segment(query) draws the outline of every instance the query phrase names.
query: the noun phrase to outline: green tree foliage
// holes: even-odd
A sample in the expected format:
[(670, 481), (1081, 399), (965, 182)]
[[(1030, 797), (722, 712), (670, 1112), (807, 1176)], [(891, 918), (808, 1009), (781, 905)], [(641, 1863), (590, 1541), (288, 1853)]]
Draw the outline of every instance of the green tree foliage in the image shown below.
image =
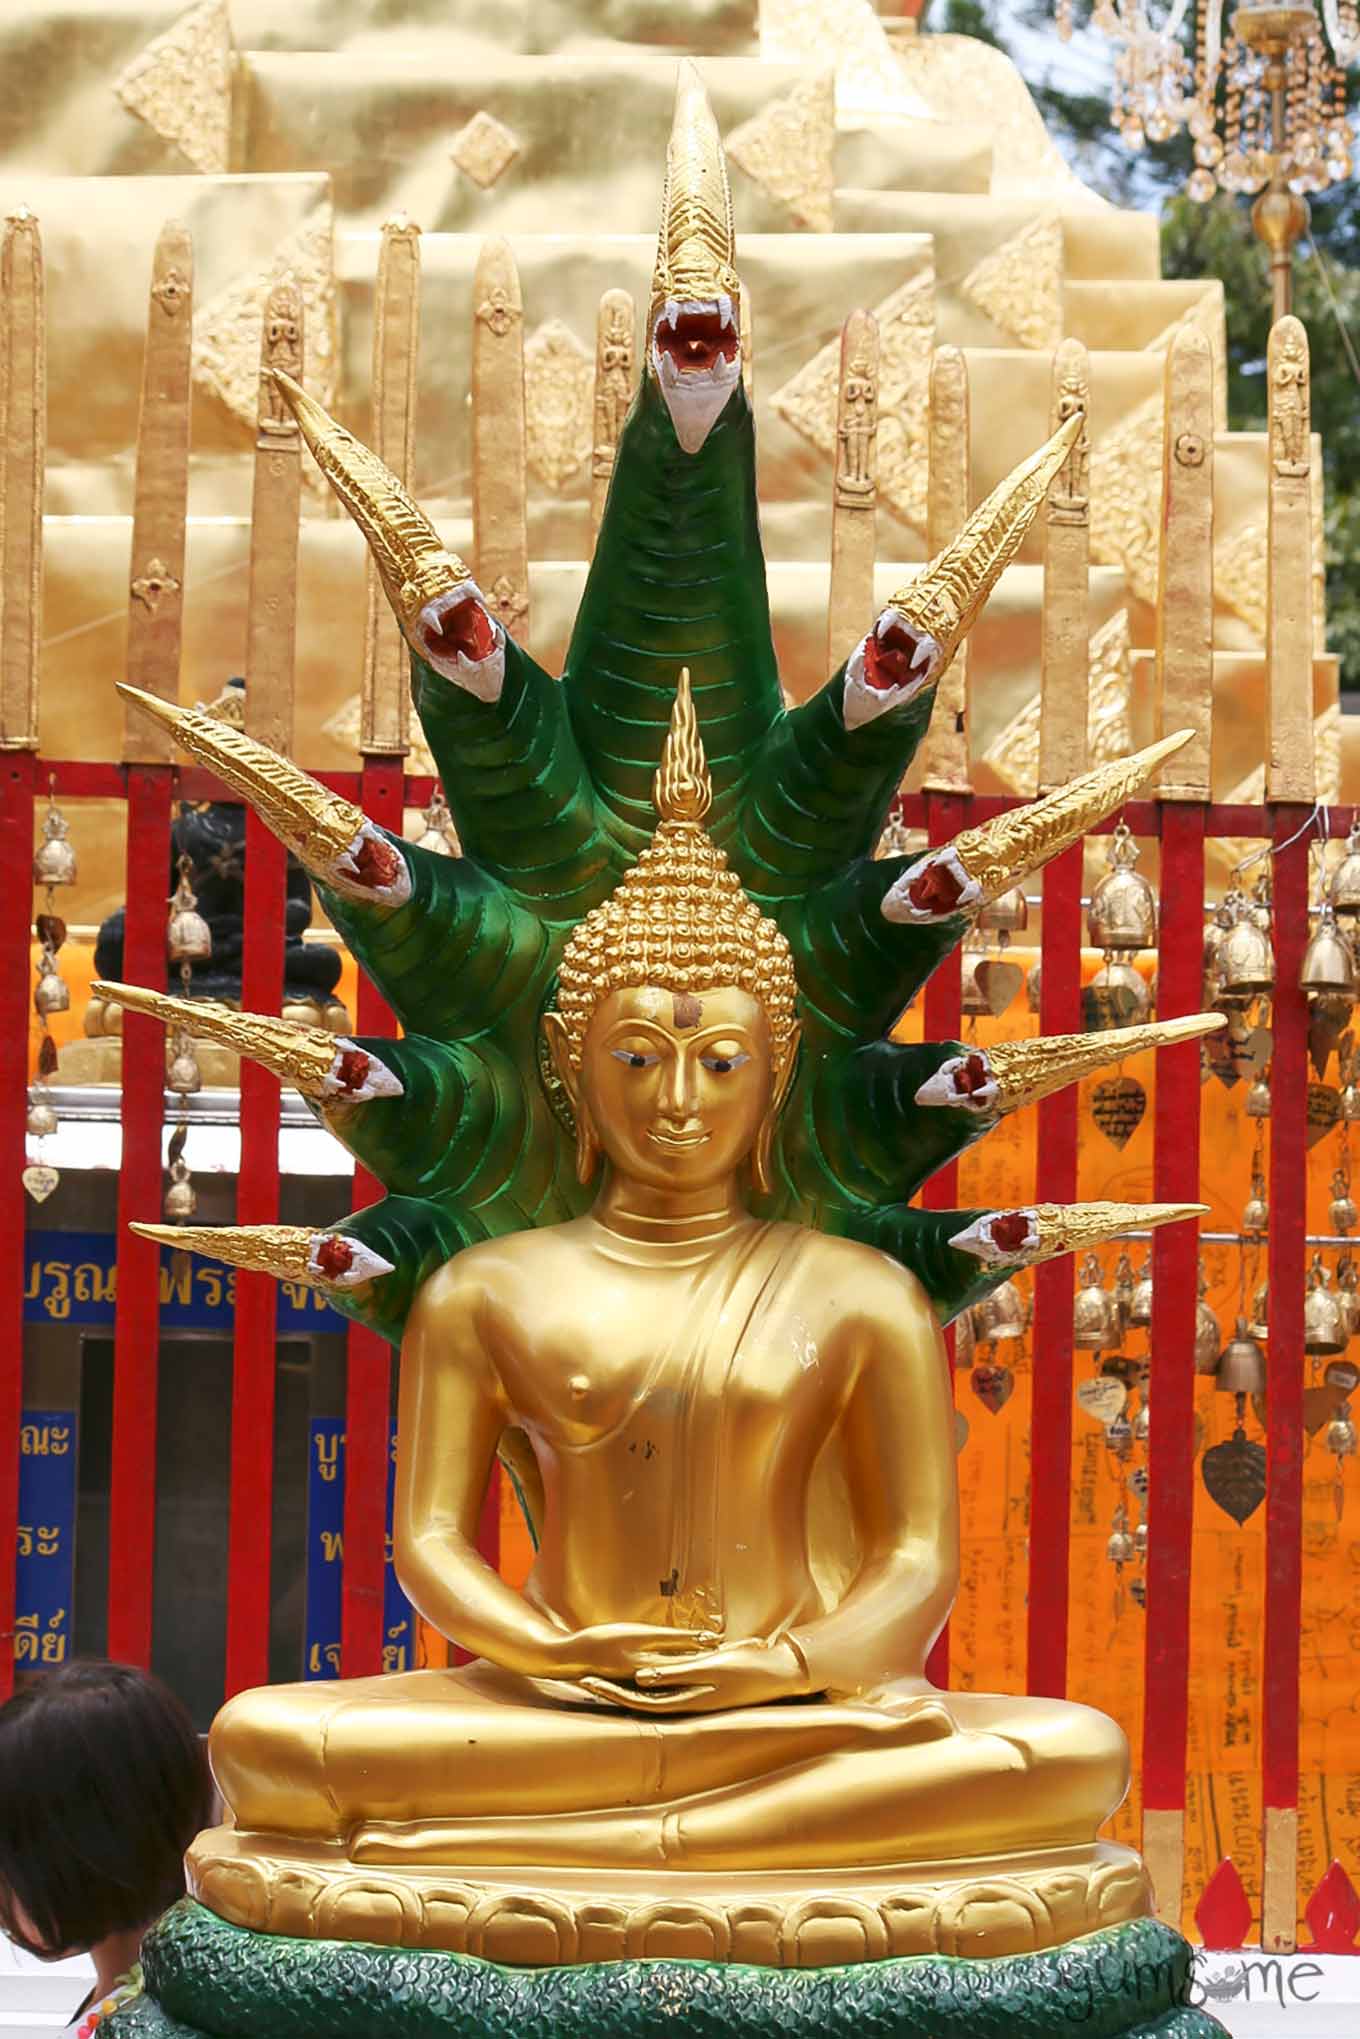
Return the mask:
[[(1169, 278), (1219, 277), (1224, 285), (1227, 323), (1229, 427), (1235, 431), (1263, 431), (1266, 418), (1265, 357), (1271, 317), (1271, 293), (1266, 255), (1251, 229), (1250, 201), (1223, 193), (1204, 206), (1183, 196), (1193, 145), (1183, 130), (1169, 143), (1132, 154), (1110, 125), (1108, 93), (1085, 84), (1095, 71), (1089, 57), (1068, 59), (1054, 29), (1051, 0), (942, 0), (930, 10), (929, 29), (977, 37), (1007, 51), (1025, 77), (1054, 138), (1087, 184), (1117, 205), (1161, 210), (1162, 273)], [(1323, 444), (1327, 562), (1327, 641), (1341, 659), (1343, 691), (1360, 694), (1360, 589), (1347, 569), (1360, 547), (1360, 392), (1337, 315), (1360, 345), (1360, 189), (1350, 181), (1312, 200), (1311, 236), (1300, 245), (1295, 266), (1294, 308), (1309, 332), (1312, 363), (1312, 420)], [(1090, 21), (1089, 0), (1079, 0), (1074, 12), (1078, 24)]]

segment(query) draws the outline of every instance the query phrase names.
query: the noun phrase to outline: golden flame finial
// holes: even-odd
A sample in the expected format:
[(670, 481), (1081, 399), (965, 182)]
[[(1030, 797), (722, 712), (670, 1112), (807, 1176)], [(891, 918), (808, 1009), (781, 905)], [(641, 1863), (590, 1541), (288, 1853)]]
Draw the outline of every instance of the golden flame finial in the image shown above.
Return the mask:
[(654, 801), (660, 822), (701, 824), (711, 809), (712, 787), (693, 702), (689, 668), (682, 668), (660, 766), (654, 778)]
[(680, 65), (663, 192), (662, 215), (652, 293), (652, 316), (670, 299), (706, 303), (726, 295), (736, 308), (741, 288), (734, 266), (735, 242), (732, 203), (721, 136), (696, 66), (686, 59)]
[(954, 540), (891, 598), (890, 605), (916, 637), (932, 639), (939, 648), (931, 662), (930, 678), (937, 680), (954, 656), (1007, 565), (1014, 559), (1052, 484), (1086, 426), (1085, 414), (1077, 411), (1038, 450), (1015, 468), (969, 516)]
[(613, 990), (653, 986), (680, 995), (733, 986), (750, 991), (763, 1004), (775, 1053), (782, 1055), (793, 1039), (797, 990), (791, 952), (784, 934), (745, 893), (736, 873), (702, 826), (713, 795), (687, 671), (681, 673), (655, 787), (659, 824), (654, 836), (611, 895), (580, 922), (568, 943), (559, 970), (559, 1010), (573, 1061), (579, 1066), (586, 1030), (598, 1003)]
[(422, 611), (432, 602), (471, 582), (471, 573), (463, 561), (444, 547), (432, 523), (385, 464), (281, 369), (269, 371), (292, 411), (312, 456), (365, 537), (392, 606), (407, 636), (414, 634)]

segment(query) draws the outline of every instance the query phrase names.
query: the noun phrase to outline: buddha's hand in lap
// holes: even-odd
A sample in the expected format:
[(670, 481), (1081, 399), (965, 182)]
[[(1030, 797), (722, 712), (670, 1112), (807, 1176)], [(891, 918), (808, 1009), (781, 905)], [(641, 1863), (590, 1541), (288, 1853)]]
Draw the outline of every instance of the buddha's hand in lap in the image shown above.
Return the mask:
[(590, 1680), (628, 1681), (645, 1671), (681, 1656), (688, 1662), (696, 1652), (718, 1641), (716, 1634), (703, 1630), (665, 1627), (653, 1624), (619, 1622), (597, 1624), (577, 1630), (565, 1630), (544, 1646), (542, 1675), (588, 1685)]
[(649, 1713), (723, 1710), (766, 1704), (788, 1698), (809, 1696), (814, 1689), (801, 1659), (790, 1641), (750, 1639), (639, 1665), (629, 1688), (592, 1677), (581, 1681), (596, 1697)]

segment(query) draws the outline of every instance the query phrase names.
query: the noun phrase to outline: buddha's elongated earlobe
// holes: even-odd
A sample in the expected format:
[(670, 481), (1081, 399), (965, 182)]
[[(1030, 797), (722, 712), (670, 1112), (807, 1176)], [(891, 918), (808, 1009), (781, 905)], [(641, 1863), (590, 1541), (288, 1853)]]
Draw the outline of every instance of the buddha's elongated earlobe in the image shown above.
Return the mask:
[(583, 1185), (588, 1185), (595, 1175), (600, 1153), (600, 1145), (589, 1110), (584, 1101), (578, 1099), (576, 1106), (576, 1171), (578, 1179)]
[(796, 1067), (800, 1030), (796, 1022), (791, 1029), (786, 1046), (773, 1071), (770, 1101), (757, 1133), (750, 1157), (751, 1177), (756, 1193), (764, 1195), (771, 1192), (770, 1164), (774, 1132), (781, 1112), (787, 1100)]

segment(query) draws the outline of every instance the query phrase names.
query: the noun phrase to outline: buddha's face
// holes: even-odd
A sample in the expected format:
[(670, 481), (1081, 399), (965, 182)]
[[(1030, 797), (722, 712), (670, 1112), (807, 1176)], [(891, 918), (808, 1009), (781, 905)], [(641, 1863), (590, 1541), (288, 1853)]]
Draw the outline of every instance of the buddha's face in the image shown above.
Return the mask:
[(729, 1178), (749, 1154), (781, 1091), (764, 1010), (755, 996), (735, 986), (688, 994), (647, 987), (610, 992), (600, 1003), (586, 1032), (578, 1081), (580, 1100), (588, 1112), (598, 1140), (618, 1174), (655, 1187), (698, 1188)]

